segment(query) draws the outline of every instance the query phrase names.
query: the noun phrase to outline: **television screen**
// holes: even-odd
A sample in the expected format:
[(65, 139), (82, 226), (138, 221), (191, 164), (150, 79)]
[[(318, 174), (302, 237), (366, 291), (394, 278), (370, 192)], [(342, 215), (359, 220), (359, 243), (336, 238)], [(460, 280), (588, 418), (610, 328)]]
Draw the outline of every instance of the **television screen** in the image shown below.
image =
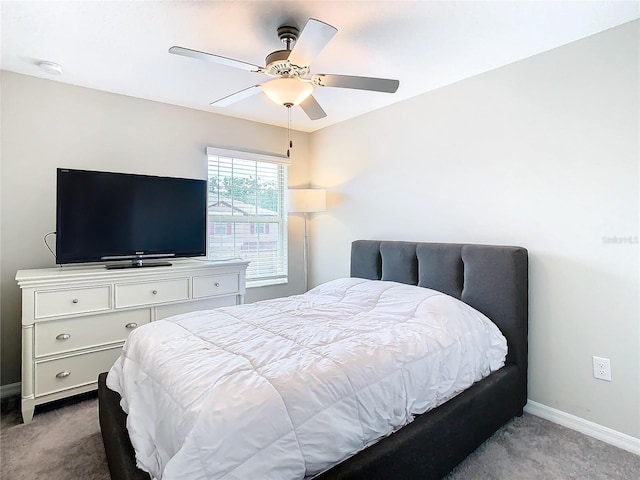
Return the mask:
[(59, 169), (57, 170), (56, 263), (61, 264), (83, 262), (101, 262), (113, 260), (137, 260), (149, 258), (204, 256), (206, 251), (207, 181), (203, 180), (66, 169)]

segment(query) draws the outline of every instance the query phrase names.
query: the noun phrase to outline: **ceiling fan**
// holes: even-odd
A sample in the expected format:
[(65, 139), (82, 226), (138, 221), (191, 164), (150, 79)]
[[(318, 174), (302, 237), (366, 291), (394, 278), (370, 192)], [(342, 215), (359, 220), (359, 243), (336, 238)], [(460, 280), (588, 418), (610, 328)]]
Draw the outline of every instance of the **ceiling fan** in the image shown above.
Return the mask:
[(289, 108), (298, 104), (311, 120), (316, 120), (327, 116), (312, 94), (314, 86), (346, 88), (391, 93), (395, 93), (399, 85), (399, 80), (367, 77), (327, 74), (310, 74), (310, 64), (337, 32), (337, 28), (310, 17), (301, 32), (294, 26), (280, 26), (277, 31), (279, 39), (286, 45), (285, 50), (278, 50), (267, 55), (264, 67), (242, 61), (178, 46), (170, 47), (169, 53), (200, 59), (274, 77), (272, 80), (243, 89), (212, 102), (211, 106), (224, 107), (262, 91), (274, 102)]

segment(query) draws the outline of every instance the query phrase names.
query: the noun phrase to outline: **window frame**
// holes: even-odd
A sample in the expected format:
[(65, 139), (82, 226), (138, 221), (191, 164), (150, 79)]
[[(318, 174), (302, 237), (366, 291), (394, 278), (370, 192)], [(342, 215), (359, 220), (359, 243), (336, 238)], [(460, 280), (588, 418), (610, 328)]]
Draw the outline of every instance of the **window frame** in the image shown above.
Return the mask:
[[(249, 229), (254, 231), (256, 224), (274, 223), (278, 224), (278, 245), (275, 263), (277, 273), (273, 275), (251, 277), (251, 263), (247, 270), (246, 287), (255, 287), (288, 283), (288, 240), (287, 227), (288, 217), (285, 205), (285, 198), (288, 185), (287, 177), (290, 159), (284, 155), (273, 153), (250, 150), (221, 147), (207, 147), (207, 180), (208, 184), (207, 217), (207, 258), (211, 260), (222, 260), (212, 255), (210, 248), (211, 242), (210, 223), (227, 223), (232, 226), (231, 230), (235, 233), (235, 224), (250, 225)], [(278, 215), (274, 216), (254, 215), (236, 216), (237, 221), (233, 219), (233, 215), (212, 214), (209, 209), (213, 199), (209, 190), (209, 183), (212, 173), (210, 167), (212, 162), (219, 162), (222, 157), (233, 164), (234, 160), (276, 164), (280, 168), (277, 175), (278, 189)], [(241, 245), (234, 237), (233, 248), (236, 257), (243, 258)], [(266, 233), (270, 230), (268, 226), (264, 225)]]

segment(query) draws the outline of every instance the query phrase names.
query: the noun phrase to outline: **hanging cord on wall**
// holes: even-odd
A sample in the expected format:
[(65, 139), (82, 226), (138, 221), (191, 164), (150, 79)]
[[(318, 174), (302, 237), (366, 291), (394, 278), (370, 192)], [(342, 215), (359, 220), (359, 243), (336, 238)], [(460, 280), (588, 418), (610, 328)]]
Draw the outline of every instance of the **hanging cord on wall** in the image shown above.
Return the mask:
[(58, 232), (53, 231), (55, 232), (50, 232), (44, 235), (43, 240), (45, 244), (45, 245), (54, 257), (56, 259), (55, 254), (51, 247), (50, 246), (47, 241), (48, 236), (53, 235), (54, 235)]
[(288, 134), (288, 142), (287, 157), (290, 158), (290, 150), (293, 146), (291, 138), (291, 128), (292, 124), (291, 115), (291, 107), (294, 105), (289, 103), (284, 105), (287, 107), (288, 115), (288, 126), (287, 130)]

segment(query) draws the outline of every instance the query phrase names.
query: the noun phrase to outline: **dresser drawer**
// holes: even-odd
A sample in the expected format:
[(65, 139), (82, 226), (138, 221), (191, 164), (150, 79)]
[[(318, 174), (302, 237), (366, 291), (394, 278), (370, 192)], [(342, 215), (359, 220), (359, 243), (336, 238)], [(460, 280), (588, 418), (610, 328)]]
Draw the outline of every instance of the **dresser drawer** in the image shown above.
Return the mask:
[(135, 328), (149, 322), (151, 318), (151, 310), (144, 309), (89, 316), (39, 322), (35, 324), (35, 356), (40, 357), (84, 348), (88, 348), (115, 342), (124, 341), (130, 332)]
[(35, 292), (35, 318), (44, 318), (108, 310), (111, 308), (111, 286), (100, 286), (83, 288)]
[(194, 277), (193, 280), (193, 298), (200, 298), (235, 293), (239, 291), (239, 276), (236, 274), (227, 274), (223, 275), (217, 275)]
[(35, 396), (43, 395), (96, 382), (98, 374), (109, 370), (121, 353), (121, 346), (79, 355), (66, 357), (49, 361), (37, 362), (35, 366)]
[(150, 305), (175, 301), (189, 300), (189, 278), (182, 278), (180, 279), (130, 284), (116, 284), (115, 288), (116, 298), (115, 303), (117, 308), (132, 307), (137, 306)]

